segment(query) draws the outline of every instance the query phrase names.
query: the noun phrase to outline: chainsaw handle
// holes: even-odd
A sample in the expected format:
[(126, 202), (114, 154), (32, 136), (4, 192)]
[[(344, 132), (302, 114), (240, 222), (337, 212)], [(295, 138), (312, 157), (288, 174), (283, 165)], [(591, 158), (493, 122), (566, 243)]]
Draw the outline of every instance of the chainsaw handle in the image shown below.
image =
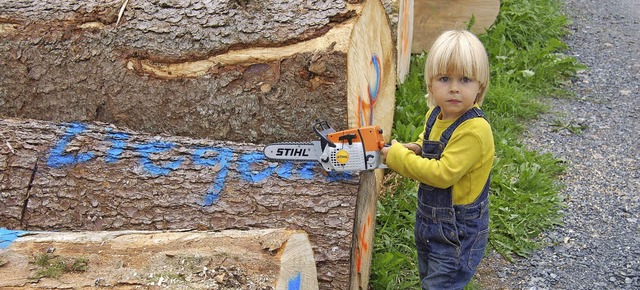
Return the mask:
[(320, 137), (321, 141), (321, 147), (324, 148), (327, 144), (331, 147), (336, 147), (336, 146), (333, 142), (328, 139), (328, 135), (332, 133), (335, 133), (337, 131), (325, 120), (317, 120), (312, 126), (315, 133)]

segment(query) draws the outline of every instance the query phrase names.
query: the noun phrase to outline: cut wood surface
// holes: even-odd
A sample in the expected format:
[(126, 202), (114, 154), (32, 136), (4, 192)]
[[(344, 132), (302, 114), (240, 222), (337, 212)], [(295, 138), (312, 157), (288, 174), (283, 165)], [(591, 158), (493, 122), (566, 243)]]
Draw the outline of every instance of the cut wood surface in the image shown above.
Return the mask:
[(397, 79), (399, 84), (403, 83), (410, 70), (410, 65), (412, 50), (414, 19), (414, 0), (400, 0), (398, 3), (399, 8), (398, 19), (396, 42), (397, 50)]
[(381, 169), (376, 171), (371, 171), (363, 172), (361, 176), (356, 207), (356, 218), (354, 222), (351, 259), (350, 272), (350, 290), (365, 290), (369, 289), (369, 281), (371, 270), (376, 222), (378, 194), (373, 194), (379, 192), (383, 173)]
[(500, 0), (414, 0), (414, 13), (413, 30), (412, 53), (421, 53), (430, 49), (433, 42), (442, 32), (452, 29), (465, 29), (471, 21), (472, 16), (475, 17), (475, 23), (471, 29), (471, 31), (477, 34), (482, 33), (492, 25), (498, 14), (500, 6)]
[(387, 13), (379, 0), (371, 0), (365, 2), (361, 13), (353, 26), (348, 46), (347, 65), (348, 110), (349, 114), (349, 128), (378, 125), (383, 129), (385, 140), (390, 141), (395, 105), (396, 73), (395, 68), (394, 45), (389, 24)]
[[(341, 130), (361, 123), (374, 123), (390, 133), (394, 99), (395, 77), (393, 47), (387, 18), (378, 14), (379, 0), (361, 1), (334, 0), (258, 1), (223, 0), (219, 1), (127, 1), (118, 25), (118, 16), (124, 3), (120, 0), (94, 0), (26, 1), (0, 0), (0, 117), (38, 119), (58, 122), (79, 121), (102, 121), (144, 132), (243, 142), (266, 143), (277, 141), (304, 141), (315, 137), (309, 128), (316, 119), (325, 119)], [(366, 23), (363, 31), (354, 31), (358, 23)], [(363, 9), (370, 2), (374, 2), (373, 9)], [(352, 60), (353, 53), (363, 57)], [(387, 118), (372, 121), (373, 116)]]
[(114, 289), (166, 288), (171, 289), (235, 289), (318, 290), (316, 268), (310, 243), (305, 232), (273, 229), (242, 231), (230, 230), (220, 232), (172, 231), (104, 231), (82, 232), (43, 232), (9, 231), (0, 229), (0, 238), (5, 234), (14, 236), (0, 248), (0, 288), (40, 289), (72, 289), (102, 287)]
[(70, 123), (62, 124), (33, 120), (8, 120), (0, 120), (0, 201), (0, 226), (13, 229), (85, 231), (118, 230), (164, 230), (187, 229), (210, 230), (279, 228), (300, 229), (308, 233), (314, 249), (321, 289), (347, 289), (353, 225), (359, 177), (356, 173), (327, 174), (317, 163), (271, 163), (263, 160), (261, 146), (253, 144), (146, 134), (118, 128), (107, 123)]

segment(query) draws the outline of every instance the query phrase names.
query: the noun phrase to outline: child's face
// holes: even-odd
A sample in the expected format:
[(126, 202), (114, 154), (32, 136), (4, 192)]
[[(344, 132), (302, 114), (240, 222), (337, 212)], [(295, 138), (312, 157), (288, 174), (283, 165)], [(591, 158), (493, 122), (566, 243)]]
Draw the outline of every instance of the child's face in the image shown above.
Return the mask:
[(480, 84), (478, 81), (457, 73), (438, 74), (432, 78), (429, 86), (436, 105), (441, 107), (442, 119), (447, 120), (456, 119), (467, 111), (472, 108), (480, 91)]

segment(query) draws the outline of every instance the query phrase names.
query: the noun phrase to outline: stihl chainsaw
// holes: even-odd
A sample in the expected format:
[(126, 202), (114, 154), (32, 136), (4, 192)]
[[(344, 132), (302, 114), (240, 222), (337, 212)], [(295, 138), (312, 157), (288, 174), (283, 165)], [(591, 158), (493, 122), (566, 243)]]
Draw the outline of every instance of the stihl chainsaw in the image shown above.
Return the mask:
[(318, 161), (326, 171), (357, 171), (370, 170), (380, 168), (388, 168), (383, 163), (380, 151), (385, 145), (384, 140), (382, 135), (383, 131), (379, 126), (371, 126), (341, 131), (337, 131), (326, 121), (318, 121), (312, 126), (315, 133), (319, 136), (320, 140), (307, 143), (292, 142), (276, 143), (270, 144), (265, 147), (263, 151), (266, 158), (275, 161)]

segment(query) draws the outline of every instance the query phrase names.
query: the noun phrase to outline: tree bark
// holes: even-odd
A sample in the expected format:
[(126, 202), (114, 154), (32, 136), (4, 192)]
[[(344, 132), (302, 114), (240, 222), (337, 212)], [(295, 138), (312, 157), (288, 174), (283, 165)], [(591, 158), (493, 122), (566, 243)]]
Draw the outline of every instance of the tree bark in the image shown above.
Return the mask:
[[(395, 83), (392, 45), (387, 17), (367, 14), (364, 1), (328, 0), (301, 1), (253, 0), (196, 1), (178, 0), (128, 1), (120, 24), (116, 24), (123, 2), (119, 0), (60, 1), (44, 2), (0, 0), (0, 117), (40, 119), (59, 122), (76, 121), (103, 121), (138, 131), (242, 142), (267, 143), (277, 141), (300, 141), (314, 138), (308, 127), (317, 119), (327, 119), (338, 129), (371, 122), (370, 107), (377, 107), (376, 116), (392, 119)], [(376, 27), (368, 30), (367, 36), (353, 40), (355, 25), (364, 18), (373, 19)], [(391, 121), (374, 121), (391, 134)], [(376, 95), (369, 97), (370, 88), (380, 87)], [(350, 60), (352, 54), (362, 54), (362, 58)], [(366, 114), (357, 114), (362, 107)], [(355, 72), (347, 67), (359, 67)]]
[(0, 286), (4, 289), (12, 287), (23, 289), (72, 289), (102, 287), (117, 289), (138, 289), (142, 287), (154, 287), (178, 289), (242, 289), (250, 284), (255, 289), (268, 289), (287, 290), (292, 285), (304, 290), (318, 290), (315, 264), (311, 244), (303, 231), (290, 231), (278, 229), (246, 231), (231, 230), (219, 232), (101, 231), (95, 232), (10, 232), (13, 236), (7, 246), (0, 248)]
[(299, 229), (307, 232), (314, 247), (321, 289), (347, 289), (354, 214), (359, 178), (358, 173), (328, 174), (316, 163), (270, 163), (264, 161), (260, 146), (253, 144), (216, 141), (183, 137), (148, 135), (100, 123), (78, 123), (60, 124), (31, 120), (0, 120), (0, 199), (3, 205), (0, 209), (0, 225), (11, 229), (85, 231), (122, 230), (165, 230), (188, 229), (209, 230), (278, 228)]

